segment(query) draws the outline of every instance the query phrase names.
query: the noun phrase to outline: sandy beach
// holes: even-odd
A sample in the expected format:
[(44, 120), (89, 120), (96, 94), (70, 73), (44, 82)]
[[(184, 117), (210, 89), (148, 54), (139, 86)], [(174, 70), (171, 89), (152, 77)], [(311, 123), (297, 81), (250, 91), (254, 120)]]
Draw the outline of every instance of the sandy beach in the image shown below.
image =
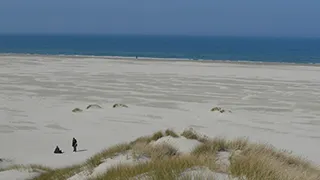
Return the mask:
[[(118, 143), (130, 141), (138, 137), (168, 128), (179, 130), (190, 127), (209, 136), (220, 136), (231, 138), (244, 136), (255, 142), (264, 142), (272, 144), (278, 148), (282, 148), (293, 151), (295, 155), (300, 155), (320, 165), (319, 151), (320, 147), (320, 110), (320, 68), (316, 66), (301, 66), (297, 65), (220, 63), (216, 62), (209, 63), (182, 61), (156, 61), (117, 59), (108, 59), (96, 57), (76, 58), (77, 57), (9, 55), (0, 57), (0, 158), (8, 159), (15, 164), (41, 164), (55, 168), (82, 162), (94, 154), (105, 148)], [(71, 141), (73, 137), (77, 137), (80, 152), (72, 153)], [(215, 105), (233, 112), (223, 114), (210, 112)], [(56, 155), (52, 152), (57, 144), (66, 153), (62, 155)], [(111, 108), (114, 103), (125, 103), (130, 108)], [(100, 104), (101, 109), (85, 109), (90, 104)], [(80, 108), (85, 111), (79, 113), (72, 113), (73, 108)]]

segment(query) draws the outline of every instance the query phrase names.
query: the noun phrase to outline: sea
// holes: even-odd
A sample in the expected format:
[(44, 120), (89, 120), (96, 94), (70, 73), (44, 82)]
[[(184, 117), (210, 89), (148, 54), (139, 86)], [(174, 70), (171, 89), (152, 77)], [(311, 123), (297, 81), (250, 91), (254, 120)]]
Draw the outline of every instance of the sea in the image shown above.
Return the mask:
[(29, 54), (52, 55), (77, 55), (100, 56), (146, 57), (159, 58), (173, 58), (193, 60), (215, 60), (261, 62), (298, 63), (309, 64), (320, 64), (320, 38), (265, 37), (231, 37), (223, 36), (219, 37), (213, 36), (190, 36), (156, 35), (15, 35), (11, 34), (9, 35), (0, 35), (0, 54)]

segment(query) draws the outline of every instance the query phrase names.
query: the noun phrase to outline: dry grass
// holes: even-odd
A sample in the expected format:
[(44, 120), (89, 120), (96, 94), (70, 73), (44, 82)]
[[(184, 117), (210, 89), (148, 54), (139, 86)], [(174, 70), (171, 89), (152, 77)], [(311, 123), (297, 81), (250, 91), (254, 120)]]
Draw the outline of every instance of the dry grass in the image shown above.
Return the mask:
[(188, 139), (193, 139), (198, 140), (199, 138), (199, 137), (196, 133), (191, 130), (184, 130), (181, 134), (181, 136), (183, 136)]
[(193, 150), (192, 154), (197, 156), (205, 154), (215, 154), (220, 151), (227, 151), (229, 149), (228, 144), (228, 143), (225, 139), (219, 138), (215, 138), (215, 139), (207, 141), (207, 142), (202, 144), (198, 146)]
[(132, 151), (134, 155), (139, 157), (142, 156), (150, 158), (153, 160), (163, 159), (172, 157), (178, 155), (178, 150), (170, 145), (168, 144), (152, 145), (144, 143), (138, 143), (133, 146)]
[(151, 142), (151, 136), (143, 136), (141, 137), (140, 137), (135, 140), (131, 142), (130, 141), (130, 145), (133, 145), (139, 143), (147, 143)]
[(245, 177), (249, 180), (265, 180), (314, 180), (320, 180), (320, 170), (308, 161), (296, 156), (293, 156), (286, 151), (279, 150), (269, 145), (249, 143), (247, 139), (243, 138), (232, 140), (227, 140), (223, 138), (214, 138), (198, 146), (192, 153), (192, 155), (199, 156), (207, 155), (208, 156), (215, 155), (221, 151), (238, 152), (238, 154), (234, 153), (234, 155), (230, 157), (231, 163), (229, 171), (233, 176), (240, 177)]
[(251, 154), (243, 155), (241, 154), (231, 158), (231, 162), (230, 171), (232, 175), (237, 176), (245, 176), (249, 180), (263, 179), (270, 180), (320, 180), (320, 171), (312, 168), (306, 168), (300, 165), (289, 165), (283, 156), (280, 157), (272, 156), (269, 154), (264, 154), (260, 152), (256, 152), (252, 151)]
[(151, 136), (150, 143), (152, 141), (156, 141), (161, 138), (165, 136), (163, 135), (162, 131), (159, 131), (155, 133)]
[[(320, 170), (309, 162), (299, 157), (294, 156), (286, 151), (279, 150), (269, 145), (249, 143), (247, 139), (243, 138), (239, 138), (234, 140), (229, 140), (219, 137), (213, 139), (209, 139), (201, 137), (191, 130), (184, 131), (181, 135), (189, 139), (195, 139), (204, 143), (195, 148), (191, 154), (183, 155), (178, 154), (177, 149), (167, 144), (156, 145), (149, 143), (159, 139), (164, 136), (178, 136), (173, 130), (166, 130), (165, 132), (159, 131), (150, 136), (141, 137), (128, 144), (120, 144), (96, 154), (85, 162), (81, 164), (59, 169), (52, 169), (42, 166), (35, 165), (25, 166), (14, 166), (2, 170), (21, 169), (36, 172), (42, 172), (42, 174), (33, 180), (64, 180), (82, 171), (91, 171), (100, 164), (105, 159), (110, 158), (125, 152), (132, 152), (133, 157), (143, 156), (151, 159), (149, 161), (135, 165), (121, 164), (111, 168), (103, 174), (98, 177), (92, 178), (99, 180), (119, 179), (119, 180), (132, 178), (137, 179), (147, 178), (155, 180), (166, 179), (171, 180), (181, 178), (181, 173), (189, 168), (196, 167), (207, 167), (211, 170), (219, 171), (219, 166), (216, 162), (217, 153), (221, 151), (227, 151), (231, 152), (230, 165), (226, 172), (236, 177), (246, 177), (246, 180), (320, 180)], [(185, 179), (195, 179), (186, 177)]]
[(197, 166), (207, 166), (206, 158), (198, 158), (188, 155), (190, 156), (180, 156), (175, 158), (165, 159), (161, 159), (140, 164), (134, 166), (128, 165), (119, 165), (110, 169), (104, 174), (94, 179), (97, 180), (110, 180), (108, 179), (117, 180), (138, 179), (142, 179), (143, 175), (146, 178), (154, 180), (174, 180), (178, 178), (183, 171), (189, 168)]
[(244, 155), (257, 154), (255, 153), (261, 154), (268, 155), (266, 156), (274, 157), (279, 160), (286, 163), (287, 165), (300, 166), (307, 169), (308, 169), (314, 166), (308, 161), (300, 157), (295, 156), (291, 155), (291, 153), (285, 150), (279, 150), (272, 146), (267, 144), (251, 144), (248, 148), (244, 149), (245, 150), (241, 153)]
[(152, 141), (156, 141), (161, 138), (164, 137), (164, 133), (163, 135), (162, 131), (157, 131), (159, 132), (155, 132), (153, 135), (149, 136), (143, 136), (138, 138), (130, 143), (132, 145), (136, 144), (137, 143), (150, 143)]
[(41, 174), (41, 175), (34, 178), (33, 180), (61, 180), (66, 179), (81, 171), (82, 169), (82, 165), (75, 165), (73, 166), (66, 167), (64, 168), (54, 169)]
[(224, 138), (218, 137), (216, 138), (207, 140), (202, 144), (195, 148), (192, 153), (194, 155), (211, 154), (215, 154), (220, 151), (229, 151), (242, 150), (248, 146), (248, 140), (243, 138), (239, 138), (234, 140), (227, 140)]
[(181, 134), (181, 136), (186, 137), (184, 138), (198, 140), (200, 142), (206, 143), (204, 142), (208, 141), (208, 138), (207, 137), (198, 135), (193, 129), (187, 129), (189, 130), (184, 130)]
[(231, 162), (230, 171), (233, 175), (238, 176), (245, 176), (249, 180), (257, 179), (280, 180), (320, 180), (320, 170), (309, 162), (299, 157), (292, 155), (286, 151), (279, 150), (270, 145), (262, 144), (250, 144), (239, 153), (241, 154), (235, 155), (231, 158)]
[(228, 144), (228, 148), (234, 150), (243, 150), (249, 146), (249, 143), (248, 138), (240, 137), (242, 138), (238, 138), (231, 140), (229, 140), (227, 144)]
[(132, 146), (130, 144), (126, 144), (120, 144), (107, 149), (97, 154), (90, 158), (86, 161), (86, 165), (90, 167), (95, 167), (102, 163), (102, 160), (113, 157), (121, 153), (123, 153), (131, 149)]
[(173, 131), (174, 130), (167, 129), (165, 132), (166, 137), (167, 136), (170, 136), (176, 138), (180, 136)]

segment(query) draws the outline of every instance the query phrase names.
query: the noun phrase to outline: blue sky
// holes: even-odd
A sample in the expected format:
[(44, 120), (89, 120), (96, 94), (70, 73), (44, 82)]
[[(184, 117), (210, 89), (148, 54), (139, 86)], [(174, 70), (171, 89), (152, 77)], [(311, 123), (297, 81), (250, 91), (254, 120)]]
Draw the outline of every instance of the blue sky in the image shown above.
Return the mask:
[(110, 34), (163, 34), (204, 35), (261, 36), (315, 36), (320, 37), (320, 0), (211, 0), (0, 0), (0, 33), (61, 33)]

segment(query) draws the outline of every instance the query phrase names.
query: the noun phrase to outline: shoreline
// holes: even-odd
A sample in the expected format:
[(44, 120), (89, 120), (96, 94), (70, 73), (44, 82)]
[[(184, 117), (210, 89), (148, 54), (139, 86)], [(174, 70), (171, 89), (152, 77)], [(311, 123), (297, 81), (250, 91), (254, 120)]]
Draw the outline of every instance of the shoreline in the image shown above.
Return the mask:
[(97, 58), (109, 60), (121, 60), (125, 61), (127, 60), (144, 61), (148, 61), (152, 62), (156, 61), (169, 62), (188, 62), (209, 63), (234, 64), (239, 65), (268, 65), (295, 66), (320, 67), (320, 63), (303, 63), (283, 62), (268, 62), (249, 60), (225, 60), (203, 59), (198, 59), (200, 60), (181, 58), (170, 58), (148, 57), (138, 57), (138, 59), (132, 56), (110, 56), (88, 55), (78, 55), (56, 54), (33, 54), (27, 53), (29, 54), (21, 53), (0, 53), (0, 57), (51, 57), (76, 58)]

